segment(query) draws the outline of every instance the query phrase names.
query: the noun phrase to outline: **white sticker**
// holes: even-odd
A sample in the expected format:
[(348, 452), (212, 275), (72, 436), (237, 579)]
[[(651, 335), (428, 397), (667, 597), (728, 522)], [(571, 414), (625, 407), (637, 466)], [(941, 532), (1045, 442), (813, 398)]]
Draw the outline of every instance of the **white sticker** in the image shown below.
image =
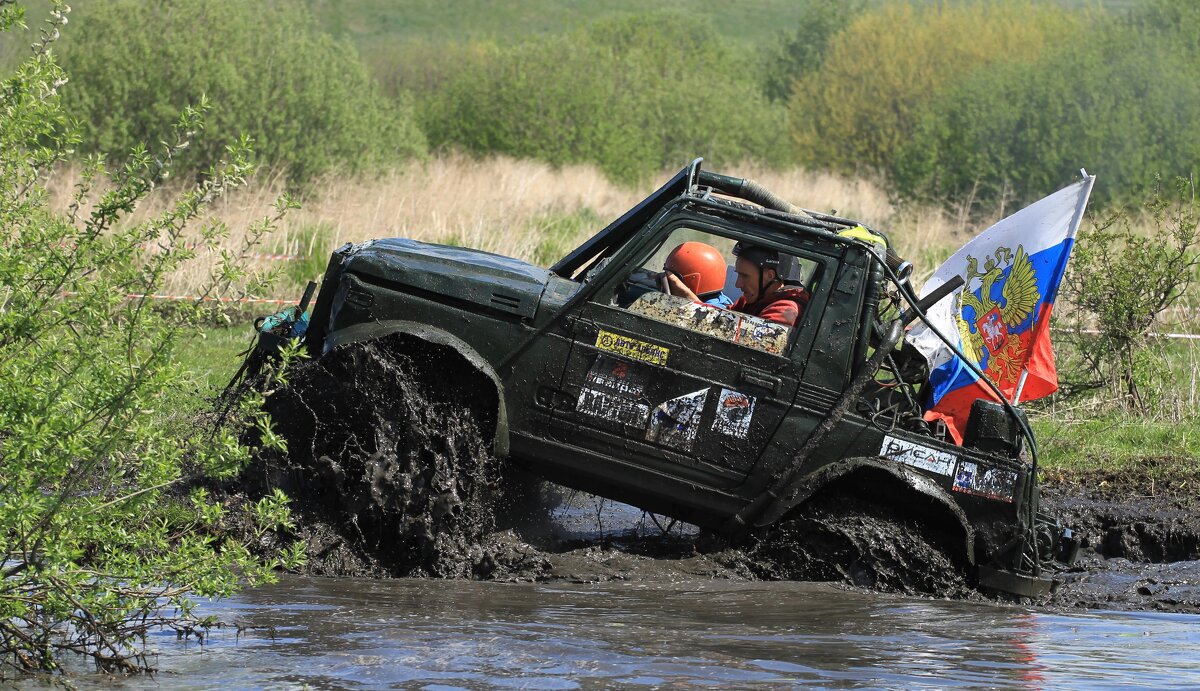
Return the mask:
[(914, 467), (947, 476), (952, 474), (957, 457), (952, 454), (944, 452), (905, 440), (890, 436), (886, 435), (881, 448), (880, 455)]
[(690, 451), (697, 436), (697, 432), (709, 390), (705, 389), (667, 400), (660, 404), (651, 414), (646, 433), (646, 440), (685, 451)]
[(756, 400), (755, 397), (731, 390), (722, 388), (717, 405), (716, 413), (712, 425), (712, 430), (722, 434), (742, 439), (747, 438)]
[(584, 387), (581, 391), (577, 404), (577, 411), (592, 416), (616, 422), (628, 426), (641, 427), (645, 425), (650, 412), (649, 406), (630, 399), (619, 396), (603, 391)]

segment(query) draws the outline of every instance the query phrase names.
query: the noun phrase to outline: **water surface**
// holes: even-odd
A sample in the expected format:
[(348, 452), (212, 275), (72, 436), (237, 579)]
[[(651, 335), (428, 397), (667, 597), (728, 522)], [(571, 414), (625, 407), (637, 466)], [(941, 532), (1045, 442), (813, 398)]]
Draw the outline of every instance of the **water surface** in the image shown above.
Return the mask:
[[(377, 581), (286, 576), (280, 584), (254, 589), (234, 599), (204, 606), (206, 611), (250, 627), (239, 636), (231, 630), (216, 631), (204, 645), (165, 633), (154, 636), (159, 675), (120, 681), (123, 688), (500, 688), (564, 689), (621, 686), (983, 687), (1080, 688), (1200, 685), (1200, 616), (1135, 613), (1050, 613), (994, 604), (927, 600), (861, 593), (819, 584), (704, 581), (670, 583), (520, 584), (399, 579)], [(84, 677), (80, 686), (112, 686), (112, 678)]]

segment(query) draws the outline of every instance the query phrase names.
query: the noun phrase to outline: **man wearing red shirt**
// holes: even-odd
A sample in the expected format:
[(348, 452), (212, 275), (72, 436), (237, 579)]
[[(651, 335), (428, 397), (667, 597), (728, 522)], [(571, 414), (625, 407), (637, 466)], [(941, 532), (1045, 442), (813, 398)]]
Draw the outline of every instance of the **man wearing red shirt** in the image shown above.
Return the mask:
[(790, 275), (795, 259), (771, 249), (740, 242), (732, 249), (736, 259), (734, 268), (737, 274), (736, 287), (742, 291), (742, 295), (732, 306), (732, 310), (758, 317), (768, 321), (792, 327), (797, 323), (809, 301), (810, 295), (802, 286), (786, 284), (784, 278)]

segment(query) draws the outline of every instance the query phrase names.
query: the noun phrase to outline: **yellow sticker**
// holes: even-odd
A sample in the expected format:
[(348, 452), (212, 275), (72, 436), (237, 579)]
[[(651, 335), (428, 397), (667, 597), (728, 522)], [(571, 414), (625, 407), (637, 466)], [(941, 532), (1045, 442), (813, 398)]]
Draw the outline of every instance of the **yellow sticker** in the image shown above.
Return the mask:
[(668, 348), (656, 345), (630, 337), (600, 330), (597, 336), (595, 345), (598, 349), (627, 357), (632, 359), (657, 365), (665, 365), (670, 352)]

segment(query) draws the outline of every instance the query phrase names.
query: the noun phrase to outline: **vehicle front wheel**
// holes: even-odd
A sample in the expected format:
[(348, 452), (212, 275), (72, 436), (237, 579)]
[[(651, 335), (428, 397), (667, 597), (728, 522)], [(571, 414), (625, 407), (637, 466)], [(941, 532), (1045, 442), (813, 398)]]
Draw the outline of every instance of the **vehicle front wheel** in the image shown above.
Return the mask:
[(304, 363), (289, 375), (289, 386), (268, 397), (268, 408), (277, 431), (287, 439), (286, 476), (292, 478), (287, 489), (317, 508), (345, 539), (395, 575), (470, 576), (477, 556), (475, 547), (493, 525), (491, 499), (498, 477), (497, 462), (481, 433), (480, 412), (466, 387), (455, 386), (454, 362), (432, 360), (413, 340), (397, 335), (338, 347), (315, 361)]

